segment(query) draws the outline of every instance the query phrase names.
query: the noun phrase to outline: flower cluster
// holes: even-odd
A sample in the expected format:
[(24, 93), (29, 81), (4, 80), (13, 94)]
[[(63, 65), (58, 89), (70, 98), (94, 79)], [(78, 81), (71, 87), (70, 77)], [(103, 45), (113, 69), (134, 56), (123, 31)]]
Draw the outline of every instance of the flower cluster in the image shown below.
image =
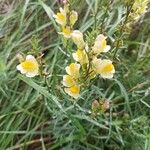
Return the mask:
[(131, 12), (131, 18), (132, 16), (135, 20), (139, 18), (139, 16), (146, 12), (146, 10), (148, 7), (149, 0), (136, 0), (134, 3), (132, 8), (133, 12), (132, 14)]
[(131, 6), (131, 10), (129, 8), (128, 12), (130, 10), (130, 12), (125, 13), (127, 14), (127, 18), (124, 24), (124, 26), (123, 31), (127, 33), (131, 33), (133, 28), (137, 23), (138, 22), (139, 22), (140, 17), (143, 18), (142, 16), (147, 12), (148, 8), (149, 0), (136, 0), (132, 2), (133, 4), (131, 5), (131, 1), (129, 0), (123, 1), (125, 4), (126, 5), (130, 8)]
[[(99, 75), (103, 78), (112, 78), (114, 73), (115, 73), (115, 70), (111, 60), (107, 59), (103, 59), (99, 58), (100, 54), (103, 53), (107, 52), (110, 50), (110, 46), (108, 44), (107, 46), (106, 38), (105, 36), (101, 34), (97, 36), (95, 42), (91, 48), (89, 48), (87, 43), (85, 42), (84, 42), (82, 33), (79, 31), (74, 31), (76, 32), (75, 37), (73, 35), (73, 40), (74, 42), (77, 46), (77, 50), (72, 55), (75, 61), (77, 62), (73, 63), (77, 65), (72, 66), (72, 63), (69, 67), (71, 67), (72, 71), (78, 74), (76, 81), (76, 85), (78, 86), (78, 90), (76, 90), (76, 96), (70, 91), (72, 87), (72, 85), (69, 86), (70, 89), (67, 90), (66, 93), (75, 98), (78, 98), (80, 94), (80, 90), (82, 86), (83, 87), (92, 79), (97, 75)], [(63, 80), (63, 81), (65, 87), (68, 81), (65, 77)], [(78, 66), (78, 70), (77, 71), (76, 66)], [(68, 74), (67, 67), (66, 67), (66, 70)], [(78, 36), (77, 34), (78, 32)]]
[(67, 75), (64, 75), (63, 78), (63, 84), (66, 88), (64, 89), (66, 93), (67, 93), (75, 98), (78, 98), (80, 90), (80, 87), (78, 81), (79, 83), (79, 78), (80, 64), (75, 63), (71, 63), (70, 65), (66, 67), (66, 69)]
[(69, 6), (70, 5), (66, 4), (65, 3), (64, 8), (60, 8), (59, 10), (61, 11), (59, 12), (58, 13), (53, 15), (53, 16), (58, 24), (61, 25), (61, 30), (60, 34), (62, 34), (65, 38), (69, 39), (67, 38), (71, 38), (72, 30), (73, 32), (73, 27), (76, 22), (78, 18), (78, 16), (77, 12), (73, 10), (71, 11), (70, 12)]
[[(65, 3), (64, 4), (64, 8), (60, 8), (60, 12), (54, 15), (55, 21), (59, 24), (61, 28), (61, 32), (58, 33), (62, 34), (65, 38), (70, 38), (72, 41), (76, 46), (76, 50), (72, 54), (73, 60), (74, 58), (74, 63), (72, 63), (68, 66), (66, 68), (66, 75), (63, 76), (63, 81), (64, 91), (69, 95), (76, 99), (80, 96), (80, 90), (90, 85), (90, 81), (98, 75), (105, 79), (109, 79), (112, 78), (115, 72), (114, 65), (113, 65), (111, 60), (107, 59), (104, 58), (106, 58), (103, 54), (107, 52), (111, 49), (110, 45), (107, 45), (107, 40), (106, 42), (107, 37), (102, 34), (97, 35), (96, 39), (93, 41), (89, 43), (89, 41), (85, 40), (84, 37), (83, 33), (78, 30), (74, 30), (73, 27), (78, 18), (78, 15), (76, 11), (72, 10), (70, 10), (69, 4)], [(20, 63), (17, 67), (17, 71), (18, 70), (23, 74), (24, 74), (28, 77), (34, 77), (40, 73), (41, 74), (41, 62), (32, 55), (27, 55), (25, 59), (23, 58), (20, 59)], [(36, 54), (37, 57), (40, 54)], [(36, 45), (38, 44), (33, 44)]]
[(77, 12), (73, 11), (70, 11), (69, 8), (68, 4), (64, 5), (64, 9), (60, 7), (60, 12), (55, 15), (54, 16), (55, 19), (57, 23), (61, 25), (62, 30), (61, 35), (62, 33), (65, 38), (71, 38), (71, 39), (74, 43), (76, 45), (77, 49), (72, 55), (75, 62), (76, 63), (72, 63), (68, 66), (66, 68), (67, 75), (63, 75), (63, 83), (65, 92), (71, 96), (76, 99), (80, 96), (80, 89), (88, 85), (91, 79), (93, 79), (96, 75), (100, 75), (103, 78), (112, 78), (115, 71), (114, 67), (111, 60), (107, 59), (103, 59), (99, 57), (103, 54), (107, 52), (111, 49), (110, 45), (107, 45), (107, 40), (106, 42), (107, 37), (102, 34), (100, 34), (96, 37), (95, 42), (91, 45), (93, 46), (89, 46), (88, 42), (84, 40), (84, 38), (83, 33), (78, 30), (73, 30), (73, 28), (72, 28), (74, 24), (77, 20), (78, 16)]

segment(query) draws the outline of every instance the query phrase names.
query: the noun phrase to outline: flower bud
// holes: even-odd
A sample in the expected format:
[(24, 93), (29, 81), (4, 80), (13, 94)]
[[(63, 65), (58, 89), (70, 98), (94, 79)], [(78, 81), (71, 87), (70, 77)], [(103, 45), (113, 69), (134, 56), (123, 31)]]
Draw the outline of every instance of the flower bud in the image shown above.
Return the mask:
[(110, 108), (110, 104), (109, 100), (104, 100), (101, 104), (101, 109), (104, 111), (108, 110)]
[(76, 11), (71, 11), (70, 19), (70, 23), (72, 27), (73, 26), (77, 20), (78, 19), (78, 15)]
[(97, 112), (100, 108), (100, 105), (98, 101), (96, 100), (95, 99), (92, 103), (92, 108), (93, 112)]
[(18, 53), (16, 56), (16, 57), (19, 61), (20, 63), (24, 61), (25, 59), (22, 54)]
[(72, 37), (73, 42), (77, 45), (78, 49), (84, 49), (85, 45), (85, 43), (83, 39), (83, 33), (82, 33), (78, 30), (74, 30), (71, 35)]

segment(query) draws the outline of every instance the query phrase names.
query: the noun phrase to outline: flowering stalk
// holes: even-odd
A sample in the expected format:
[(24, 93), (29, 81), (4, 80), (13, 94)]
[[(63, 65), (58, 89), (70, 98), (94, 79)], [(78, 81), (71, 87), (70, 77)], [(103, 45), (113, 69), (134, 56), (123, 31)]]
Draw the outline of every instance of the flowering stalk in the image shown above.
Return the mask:
[(115, 49), (113, 58), (115, 58), (117, 53), (119, 49), (120, 42), (122, 38), (122, 33), (123, 35), (124, 30), (131, 30), (131, 26), (133, 23), (134, 22), (138, 20), (140, 16), (141, 15), (145, 13), (147, 8), (148, 8), (148, 5), (149, 1), (147, 0), (128, 0), (124, 2), (127, 6), (127, 10), (124, 22), (122, 24), (120, 27), (119, 34), (118, 38), (116, 40)]
[(67, 4), (67, 0), (64, 4), (64, 5), (63, 9), (61, 6), (59, 10), (60, 12), (57, 13), (53, 15), (53, 16), (58, 24), (60, 25), (61, 30), (62, 31), (58, 33), (62, 35), (65, 36), (63, 37), (67, 39), (71, 38), (72, 30), (73, 32), (73, 27), (76, 22), (78, 18), (78, 15), (76, 11), (72, 10), (70, 10), (70, 6), (68, 2)]
[(68, 4), (64, 4), (64, 8), (60, 8), (60, 13), (57, 13), (54, 17), (57, 23), (61, 26), (62, 30), (63, 31), (58, 34), (63, 34), (64, 38), (71, 39), (75, 45), (76, 45), (77, 49), (72, 55), (75, 62), (66, 67), (66, 72), (67, 74), (63, 76), (63, 79), (64, 91), (69, 95), (76, 99), (80, 96), (80, 91), (89, 84), (91, 79), (95, 78), (98, 74), (99, 75), (103, 78), (108, 78), (108, 79), (112, 78), (114, 73), (115, 73), (115, 69), (113, 65), (111, 60), (98, 58), (102, 55), (107, 52), (111, 49), (110, 45), (107, 45), (107, 40), (106, 42), (107, 37), (101, 34), (97, 36), (94, 43), (90, 43), (90, 45), (86, 40), (85, 42), (83, 33), (78, 30), (73, 30), (73, 26), (77, 20), (78, 16), (77, 12), (73, 10), (74, 11), (70, 10), (70, 9)]
[[(115, 46), (116, 48), (115, 47), (114, 56), (113, 57), (115, 59), (117, 53), (119, 49), (119, 45), (121, 40), (120, 40), (122, 36), (122, 33), (123, 33), (125, 25), (126, 26), (128, 20), (128, 18), (130, 14), (132, 9), (132, 10), (133, 4), (132, 5), (131, 4), (130, 5), (127, 5), (127, 12), (126, 13), (125, 19), (121, 26), (120, 27), (119, 35), (118, 38), (116, 39), (116, 46)], [(131, 5), (131, 6), (130, 6)]]

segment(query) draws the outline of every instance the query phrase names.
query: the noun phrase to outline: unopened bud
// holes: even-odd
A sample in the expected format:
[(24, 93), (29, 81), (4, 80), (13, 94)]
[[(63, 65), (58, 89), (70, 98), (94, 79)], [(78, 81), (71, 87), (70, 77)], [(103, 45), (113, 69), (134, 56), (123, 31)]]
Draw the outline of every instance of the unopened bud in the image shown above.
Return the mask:
[(95, 113), (99, 108), (100, 110), (100, 106), (98, 101), (96, 100), (95, 99), (92, 103), (92, 109)]
[(103, 100), (105, 101), (101, 102), (101, 109), (104, 111), (108, 110), (110, 107), (110, 102), (107, 100)]
[(74, 30), (72, 34), (72, 38), (73, 42), (77, 45), (78, 49), (84, 49), (85, 45), (85, 43), (83, 39), (83, 33), (78, 30)]
[(70, 22), (71, 26), (73, 26), (77, 20), (78, 19), (78, 15), (76, 11), (71, 11), (70, 18)]
[(25, 59), (22, 54), (18, 53), (16, 56), (16, 57), (19, 61), (20, 63), (24, 61)]

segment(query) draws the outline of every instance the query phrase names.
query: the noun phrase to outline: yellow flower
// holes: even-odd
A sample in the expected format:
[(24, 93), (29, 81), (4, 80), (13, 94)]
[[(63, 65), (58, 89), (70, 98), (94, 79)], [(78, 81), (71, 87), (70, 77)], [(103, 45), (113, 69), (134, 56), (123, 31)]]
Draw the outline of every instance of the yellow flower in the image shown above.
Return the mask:
[(39, 71), (39, 67), (38, 63), (35, 58), (35, 57), (31, 55), (27, 55), (25, 61), (22, 62), (18, 65), (17, 65), (16, 69), (17, 67), (17, 71), (18, 70), (23, 74), (24, 74), (28, 77), (33, 77), (37, 75), (38, 75)]
[(76, 79), (72, 76), (68, 75), (64, 75), (63, 78), (63, 85), (66, 87), (64, 89), (67, 94), (75, 98), (75, 99), (79, 97), (80, 90), (80, 86), (78, 85), (77, 84), (77, 79)]
[(67, 87), (70, 87), (74, 85), (75, 83), (75, 81), (72, 76), (68, 75), (64, 75), (63, 78), (63, 85)]
[(77, 20), (78, 19), (78, 15), (76, 11), (71, 11), (70, 18), (70, 25), (73, 26)]
[(79, 95), (80, 91), (80, 86), (75, 85), (69, 88), (66, 88), (64, 89), (67, 94), (75, 98), (76, 100), (78, 98), (80, 94)]
[(78, 49), (84, 49), (85, 45), (85, 43), (83, 39), (83, 33), (82, 33), (78, 30), (74, 30), (71, 35), (73, 42), (77, 45)]
[(66, 67), (66, 70), (67, 74), (75, 78), (78, 78), (79, 76), (80, 64), (75, 63), (71, 63), (70, 65)]
[(63, 84), (65, 87), (64, 89), (67, 94), (75, 98), (76, 100), (79, 96), (80, 90), (80, 86), (78, 84), (79, 72), (80, 68), (80, 64), (75, 63), (71, 63), (70, 65), (66, 67), (66, 69), (67, 75), (64, 75), (63, 78)]
[(66, 13), (65, 9), (61, 8), (59, 10), (61, 11), (59, 12), (58, 13), (53, 15), (53, 16), (58, 24), (63, 25), (61, 26), (65, 26), (67, 21), (66, 14)]
[(98, 35), (96, 39), (93, 47), (92, 48), (92, 49), (95, 55), (96, 53), (97, 55), (101, 53), (102, 52), (108, 52), (109, 51), (111, 47), (108, 45), (107, 46), (106, 38), (108, 38), (101, 34), (99, 35)]
[(79, 62), (81, 65), (89, 63), (88, 62), (88, 57), (85, 51), (86, 50), (82, 50), (78, 49), (75, 53), (72, 54), (75, 61)]
[(103, 59), (99, 59), (95, 58), (94, 59), (92, 63), (93, 65), (93, 69), (94, 69), (96, 73), (100, 74), (103, 78), (109, 78), (109, 79), (113, 77), (113, 75), (115, 72), (114, 65), (113, 67), (112, 61), (105, 59), (101, 60)]
[(61, 34), (66, 38), (70, 38), (71, 36), (72, 31), (71, 30), (69, 26), (65, 26), (67, 27), (63, 27), (62, 32), (58, 33)]

